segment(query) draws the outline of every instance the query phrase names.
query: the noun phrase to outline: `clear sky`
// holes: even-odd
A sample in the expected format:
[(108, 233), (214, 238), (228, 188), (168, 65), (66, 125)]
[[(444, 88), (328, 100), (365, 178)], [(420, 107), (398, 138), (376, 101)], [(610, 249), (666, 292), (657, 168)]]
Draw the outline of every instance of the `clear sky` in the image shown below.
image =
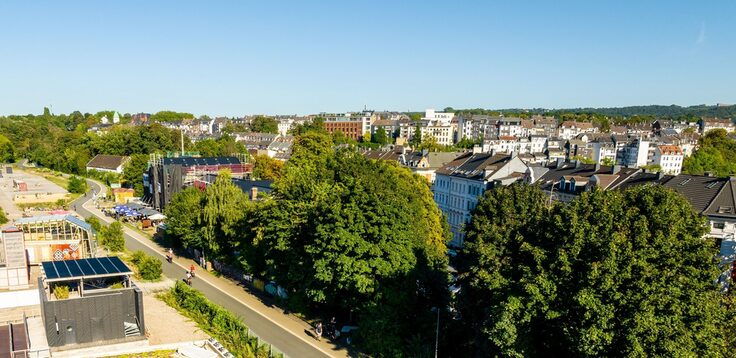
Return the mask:
[(736, 1), (440, 1), (208, 1), (43, 1), (7, 0), (0, 3), (0, 113), (40, 113), (49, 104), (55, 113), (110, 109), (122, 112), (154, 112), (165, 109), (203, 114), (229, 116), (256, 113), (308, 114), (323, 111), (352, 111), (366, 107), (378, 110), (422, 110), (426, 108), (488, 108), (537, 107), (554, 108), (656, 104), (736, 103)]

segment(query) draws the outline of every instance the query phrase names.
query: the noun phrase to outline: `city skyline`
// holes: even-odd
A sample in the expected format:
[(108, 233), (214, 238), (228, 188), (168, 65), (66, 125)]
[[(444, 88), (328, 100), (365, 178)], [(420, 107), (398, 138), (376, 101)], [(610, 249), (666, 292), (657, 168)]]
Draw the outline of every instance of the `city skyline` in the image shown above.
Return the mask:
[(653, 104), (682, 106), (736, 102), (728, 84), (736, 79), (730, 60), (736, 52), (730, 45), (736, 38), (729, 16), (736, 4), (724, 1), (701, 4), (625, 2), (607, 5), (572, 2), (561, 4), (532, 3), (507, 5), (458, 3), (323, 2), (318, 4), (256, 3), (207, 3), (182, 2), (106, 4), (41, 2), (0, 4), (0, 38), (3, 42), (0, 99), (1, 114), (39, 113), (47, 105), (56, 113), (91, 112), (108, 109), (131, 113), (170, 110), (199, 114), (234, 116), (250, 113), (295, 114), (353, 111), (365, 108), (380, 110), (421, 111), (427, 108), (547, 108), (612, 107)]

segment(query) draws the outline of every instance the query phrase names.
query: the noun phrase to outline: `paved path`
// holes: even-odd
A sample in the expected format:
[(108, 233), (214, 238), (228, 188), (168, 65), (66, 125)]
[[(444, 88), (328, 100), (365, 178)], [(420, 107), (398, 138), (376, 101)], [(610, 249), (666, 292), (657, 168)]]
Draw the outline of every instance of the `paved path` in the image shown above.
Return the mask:
[[(199, 271), (193, 283), (193, 287), (202, 292), (211, 300), (241, 317), (246, 325), (257, 335), (287, 356), (293, 358), (328, 357), (349, 357), (347, 349), (340, 349), (325, 341), (317, 341), (308, 334), (310, 327), (307, 323), (292, 315), (287, 315), (278, 307), (267, 305), (256, 297), (248, 293), (241, 287), (229, 280)], [(164, 261), (163, 270), (164, 275), (175, 280), (184, 278), (186, 270), (194, 261), (189, 259), (177, 257), (172, 265), (165, 262), (165, 249), (159, 246), (149, 238), (129, 228), (124, 226), (126, 246), (130, 251), (141, 250)], [(93, 215), (97, 217), (102, 223), (111, 223), (114, 219), (106, 216), (92, 204), (92, 195), (79, 197), (73, 204), (76, 212), (86, 218)], [(103, 189), (101, 184), (92, 180), (87, 180), (91, 187), (98, 193)]]

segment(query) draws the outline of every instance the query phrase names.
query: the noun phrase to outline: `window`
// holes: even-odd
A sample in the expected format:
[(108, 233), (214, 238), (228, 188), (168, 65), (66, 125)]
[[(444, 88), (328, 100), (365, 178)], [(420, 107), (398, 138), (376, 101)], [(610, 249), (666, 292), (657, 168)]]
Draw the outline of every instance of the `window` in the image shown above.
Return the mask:
[(725, 223), (722, 223), (717, 222), (713, 223), (713, 228), (716, 229), (721, 230), (725, 229)]

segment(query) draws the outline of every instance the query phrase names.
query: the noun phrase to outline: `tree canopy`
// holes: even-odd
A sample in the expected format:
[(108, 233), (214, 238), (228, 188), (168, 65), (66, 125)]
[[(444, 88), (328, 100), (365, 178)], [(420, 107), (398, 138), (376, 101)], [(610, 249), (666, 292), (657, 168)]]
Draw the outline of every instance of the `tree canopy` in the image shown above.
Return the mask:
[(196, 117), (193, 114), (184, 112), (166, 111), (160, 111), (150, 116), (150, 121), (155, 122), (174, 122), (181, 121), (185, 119), (192, 119)]
[(424, 321), (431, 327), (432, 318), (431, 307), (440, 305), (447, 300), (445, 244), (449, 235), (426, 182), (406, 169), (386, 161), (371, 161), (350, 148), (334, 151), (329, 135), (311, 132), (296, 138), (291, 159), (284, 165), (281, 178), (274, 183), (273, 198), (262, 203), (250, 225), (251, 234), (246, 240), (252, 254), (245, 259), (251, 269), (273, 279), (289, 290), (291, 304), (304, 308), (313, 304), (340, 310), (354, 310), (360, 314), (366, 346), (377, 354), (391, 355), (421, 346), (430, 347), (432, 334), (424, 335), (418, 344), (409, 342)]
[(278, 122), (274, 119), (270, 117), (262, 116), (255, 116), (251, 121), (250, 125), (251, 131), (255, 132), (266, 133), (271, 133), (275, 134), (278, 133)]
[(686, 158), (683, 163), (683, 172), (694, 175), (702, 175), (706, 172), (710, 172), (720, 177), (726, 177), (736, 172), (736, 161), (732, 160), (736, 157), (736, 140), (728, 136), (728, 133), (722, 129), (716, 129), (706, 132), (699, 140), (699, 147), (692, 155)]
[(253, 168), (253, 177), (257, 179), (272, 180), (276, 180), (280, 178), (282, 169), (284, 165), (284, 162), (276, 159), (271, 158), (266, 155), (259, 155), (254, 158), (255, 162)]
[(664, 187), (638, 187), (624, 191), (592, 191), (568, 204), (546, 205), (547, 197), (535, 186), (515, 185), (488, 191), (480, 201), (466, 229), (466, 265), (462, 267), (459, 306), (468, 331), (467, 355), (540, 356), (722, 356), (729, 354), (726, 348), (726, 327), (733, 327), (733, 314), (725, 312), (722, 295), (712, 281), (719, 275), (713, 245), (701, 237), (707, 231), (704, 218), (698, 215), (683, 197)]

